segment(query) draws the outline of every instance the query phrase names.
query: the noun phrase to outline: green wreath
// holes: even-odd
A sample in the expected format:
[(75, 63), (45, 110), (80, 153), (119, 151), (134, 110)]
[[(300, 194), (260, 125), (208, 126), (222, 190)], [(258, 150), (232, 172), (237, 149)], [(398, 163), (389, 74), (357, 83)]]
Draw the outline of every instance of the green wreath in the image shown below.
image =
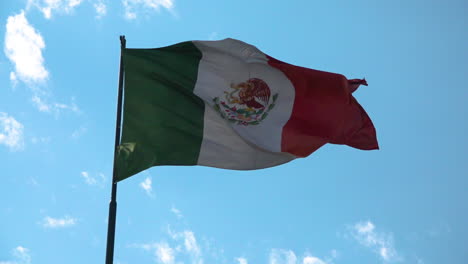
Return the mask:
[[(278, 94), (274, 94), (272, 99), (272, 103), (266, 107), (258, 110), (238, 109), (235, 106), (233, 107), (228, 106), (224, 101), (220, 101), (219, 96), (212, 99), (214, 103), (214, 108), (220, 115), (224, 119), (231, 123), (241, 125), (257, 125), (267, 117), (269, 113), (274, 107), (278, 98)], [(252, 121), (244, 121), (232, 118), (228, 116), (225, 112), (226, 110), (230, 113), (235, 113), (240, 114), (247, 118), (253, 116), (257, 116), (257, 118)], [(224, 109), (225, 111), (221, 111)]]

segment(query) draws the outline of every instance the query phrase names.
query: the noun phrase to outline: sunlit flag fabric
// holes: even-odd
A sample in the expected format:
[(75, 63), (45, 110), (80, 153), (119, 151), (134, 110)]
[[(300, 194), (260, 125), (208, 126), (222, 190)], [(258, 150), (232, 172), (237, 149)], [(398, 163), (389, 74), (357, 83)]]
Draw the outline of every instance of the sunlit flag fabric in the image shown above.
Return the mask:
[(299, 157), (305, 157), (327, 143), (344, 144), (358, 149), (369, 150), (378, 148), (375, 129), (369, 117), (352, 95), (359, 85), (367, 85), (366, 81), (357, 79), (349, 80), (342, 75), (309, 69), (288, 64), (268, 56), (252, 45), (233, 39), (216, 41), (191, 41), (155, 49), (124, 49), (123, 60), (125, 77), (122, 138), (116, 158), (117, 180), (122, 180), (150, 167), (158, 165), (199, 165), (236, 170), (249, 170), (265, 168), (285, 163)]

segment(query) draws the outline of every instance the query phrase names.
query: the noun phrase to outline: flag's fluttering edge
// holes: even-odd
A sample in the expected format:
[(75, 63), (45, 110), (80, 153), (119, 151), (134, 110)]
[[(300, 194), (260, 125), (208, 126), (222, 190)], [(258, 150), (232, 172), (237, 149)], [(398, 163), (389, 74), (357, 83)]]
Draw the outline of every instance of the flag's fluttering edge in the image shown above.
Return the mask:
[(305, 157), (327, 143), (344, 144), (358, 149), (369, 150), (378, 148), (375, 129), (369, 117), (352, 95), (359, 85), (367, 85), (366, 80), (348, 79), (342, 75), (309, 69), (288, 64), (268, 56), (252, 45), (233, 39), (219, 41), (191, 41), (155, 49), (124, 49), (123, 56), (125, 78), (122, 137), (116, 161), (117, 171), (117, 180), (122, 180), (150, 167), (158, 165), (199, 165), (238, 170), (248, 170), (265, 168), (285, 163), (299, 157)]

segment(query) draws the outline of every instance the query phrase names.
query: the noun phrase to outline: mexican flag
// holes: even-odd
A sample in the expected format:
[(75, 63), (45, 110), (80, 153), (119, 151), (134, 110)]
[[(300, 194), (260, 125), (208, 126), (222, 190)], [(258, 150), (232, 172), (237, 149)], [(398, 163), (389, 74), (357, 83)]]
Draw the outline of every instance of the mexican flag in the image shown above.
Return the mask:
[(370, 150), (378, 148), (375, 129), (369, 117), (352, 95), (359, 85), (367, 85), (366, 81), (357, 79), (349, 80), (343, 75), (309, 69), (288, 64), (268, 56), (252, 45), (233, 39), (216, 41), (191, 41), (155, 49), (124, 49), (123, 54), (124, 76), (124, 98), (122, 136), (116, 158), (117, 180), (121, 180), (153, 166), (162, 165), (198, 165), (237, 170), (249, 170), (265, 168), (285, 163), (299, 157), (306, 157), (326, 143), (343, 144), (359, 149)]

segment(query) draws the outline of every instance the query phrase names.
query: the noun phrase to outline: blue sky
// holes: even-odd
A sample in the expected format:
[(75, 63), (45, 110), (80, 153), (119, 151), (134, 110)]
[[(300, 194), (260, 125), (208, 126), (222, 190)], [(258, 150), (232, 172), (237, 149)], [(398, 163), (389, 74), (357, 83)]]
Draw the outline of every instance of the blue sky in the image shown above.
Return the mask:
[(187, 40), (236, 38), (255, 45), (271, 56), (296, 65), (344, 74), (349, 78), (366, 77), (370, 87), (362, 87), (354, 94), (370, 115), (377, 129), (381, 150), (366, 152), (343, 146), (327, 145), (309, 157), (270, 169), (242, 172), (200, 167), (155, 167), (119, 183), (115, 264), (150, 263), (320, 264), (365, 263), (400, 263), (419, 264), (468, 262), (468, 127), (467, 118), (468, 35), (467, 2), (462, 0), (440, 1), (278, 1), (90, 0), (24, 0), (0, 2), (0, 148), (2, 175), (0, 210), (0, 264), (103, 263), (112, 167), (117, 85), (119, 65), (119, 35), (126, 34), (128, 48), (159, 47)]

